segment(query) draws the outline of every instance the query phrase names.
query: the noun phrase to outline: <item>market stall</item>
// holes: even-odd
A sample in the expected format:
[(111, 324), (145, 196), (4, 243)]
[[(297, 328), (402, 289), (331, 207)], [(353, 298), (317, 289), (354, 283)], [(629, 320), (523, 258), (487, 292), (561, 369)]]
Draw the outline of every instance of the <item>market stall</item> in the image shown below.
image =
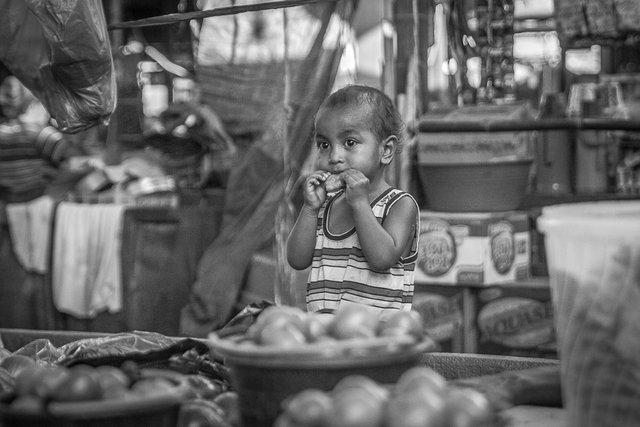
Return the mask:
[[(636, 425), (638, 416), (637, 307), (640, 176), (637, 22), (640, 11), (635, 2), (555, 2), (382, 0), (374, 3), (340, 0), (161, 2), (66, 2), (33, 0), (17, 6), (8, 3), (0, 35), (23, 49), (0, 46), (0, 79), (12, 73), (38, 98), (47, 118), (36, 139), (73, 147), (64, 156), (50, 148), (51, 159), (63, 174), (24, 198), (4, 189), (10, 167), (0, 172), (0, 426), (138, 425), (251, 427), (256, 426), (543, 426)], [(313, 129), (316, 112), (327, 95), (351, 82), (376, 86), (396, 105), (408, 129), (408, 143), (385, 171), (387, 182), (414, 195), (419, 213), (410, 309), (380, 318), (358, 304), (342, 304), (331, 313), (308, 312), (304, 296), (309, 269), (294, 270), (287, 261), (286, 239), (302, 206), (303, 177), (314, 170)], [(23, 124), (28, 114), (12, 117), (2, 109), (0, 140)], [(5, 149), (0, 161), (25, 161)], [(28, 139), (7, 139), (28, 146)]]

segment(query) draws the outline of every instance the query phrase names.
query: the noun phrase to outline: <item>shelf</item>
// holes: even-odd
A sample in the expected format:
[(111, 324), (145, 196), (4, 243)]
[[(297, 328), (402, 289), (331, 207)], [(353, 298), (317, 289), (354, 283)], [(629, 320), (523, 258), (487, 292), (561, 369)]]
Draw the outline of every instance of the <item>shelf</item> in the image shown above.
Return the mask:
[(632, 200), (640, 199), (640, 194), (599, 193), (591, 193), (575, 194), (554, 195), (529, 194), (524, 199), (519, 209), (524, 210), (532, 210), (546, 206), (564, 203), (577, 203), (582, 202), (605, 201)]
[(417, 124), (416, 131), (423, 133), (448, 132), (492, 132), (515, 131), (558, 130), (615, 130), (640, 131), (640, 122), (622, 119), (600, 118), (569, 118), (551, 119), (507, 120), (502, 121), (494, 120), (448, 120), (423, 118)]

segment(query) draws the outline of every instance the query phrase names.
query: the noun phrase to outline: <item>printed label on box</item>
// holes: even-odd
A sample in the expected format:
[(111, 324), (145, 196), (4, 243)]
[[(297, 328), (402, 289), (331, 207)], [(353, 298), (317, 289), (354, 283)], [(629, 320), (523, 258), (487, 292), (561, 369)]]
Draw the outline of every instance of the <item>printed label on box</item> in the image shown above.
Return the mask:
[(515, 259), (514, 238), (513, 226), (509, 223), (505, 221), (501, 221), (495, 224), (490, 224), (488, 229), (489, 233), (491, 253), (491, 258), (493, 265), (498, 273), (505, 274), (509, 272), (513, 265)]
[(546, 302), (538, 301), (528, 298), (508, 297), (498, 299), (490, 302), (481, 309), (478, 314), (478, 325), (482, 339), (490, 341), (513, 348), (534, 348), (553, 340), (554, 336), (553, 317), (553, 309), (550, 301)]
[(522, 212), (480, 213), (446, 213), (423, 211), (421, 218), (419, 249), (416, 273), (416, 283), (459, 284), (480, 285), (506, 283), (527, 278), (529, 274), (530, 259), (529, 242), (530, 241), (528, 216)]
[(413, 300), (412, 309), (420, 313), (423, 319), (425, 330), (430, 337), (439, 342), (451, 339), (459, 332), (462, 324), (462, 295), (459, 293), (449, 296), (426, 292), (427, 293), (416, 293)]
[(417, 263), (420, 268), (429, 276), (438, 277), (442, 276), (449, 272), (454, 265), (457, 257), (456, 250), (457, 245), (454, 237), (446, 222), (437, 220), (430, 220), (421, 224), (420, 248)]
[(549, 286), (498, 286), (485, 288), (478, 292), (478, 308), (476, 321), (479, 335), (477, 352), (484, 354), (501, 354), (506, 355), (557, 358), (557, 348), (554, 321), (554, 313)]

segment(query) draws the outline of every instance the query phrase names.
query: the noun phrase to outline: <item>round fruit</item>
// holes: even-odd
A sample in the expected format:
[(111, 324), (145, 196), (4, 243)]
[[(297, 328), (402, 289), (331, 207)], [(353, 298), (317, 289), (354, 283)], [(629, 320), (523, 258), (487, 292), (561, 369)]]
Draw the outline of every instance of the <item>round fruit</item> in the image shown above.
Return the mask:
[(39, 397), (42, 399), (48, 399), (52, 398), (55, 391), (61, 382), (63, 382), (69, 374), (69, 370), (60, 366), (49, 366), (51, 367), (42, 368), (31, 389), (30, 393)]
[(405, 393), (393, 397), (389, 402), (387, 406), (386, 417), (386, 427), (445, 427), (444, 420), (444, 399), (439, 395), (434, 394), (428, 401), (424, 399), (424, 396), (409, 393)]
[(434, 370), (425, 366), (415, 366), (405, 371), (399, 378), (395, 386), (395, 391), (397, 394), (406, 393), (413, 393), (420, 389), (432, 390), (438, 393), (442, 393), (448, 385), (445, 378)]
[(339, 400), (344, 393), (350, 393), (354, 390), (360, 390), (369, 393), (371, 399), (382, 404), (388, 399), (389, 394), (388, 390), (369, 377), (362, 375), (348, 375), (339, 381), (334, 387), (332, 393), (335, 399)]
[(72, 401), (85, 401), (102, 399), (102, 389), (95, 373), (83, 367), (74, 367), (69, 369), (66, 377), (63, 381), (59, 382), (51, 394), (54, 400), (67, 402)]
[(318, 389), (307, 389), (298, 393), (287, 400), (282, 404), (287, 417), (297, 425), (301, 427), (320, 427), (324, 426), (333, 408), (333, 402), (330, 396), (326, 393)]
[(292, 323), (275, 322), (266, 324), (259, 334), (258, 341), (260, 344), (267, 345), (272, 345), (280, 347), (296, 347), (300, 346), (306, 342), (306, 338), (303, 332), (297, 326)]
[(394, 312), (388, 317), (386, 321), (380, 322), (380, 329), (377, 335), (384, 336), (388, 336), (405, 335), (413, 337), (418, 341), (421, 341), (424, 337), (424, 329), (422, 316), (417, 312), (412, 310), (410, 311), (399, 310)]
[(322, 337), (326, 336), (327, 330), (327, 323), (319, 316), (313, 313), (308, 313), (303, 319), (302, 330), (305, 336), (307, 342), (314, 342), (322, 340)]
[(3, 359), (0, 363), (0, 367), (5, 369), (15, 378), (22, 370), (26, 368), (35, 366), (36, 364), (35, 360), (29, 357), (23, 355), (17, 354), (11, 354)]
[(300, 310), (291, 307), (283, 306), (273, 305), (264, 309), (258, 316), (256, 320), (248, 329), (246, 333), (246, 337), (257, 343), (261, 343), (261, 338), (263, 330), (266, 326), (271, 325), (271, 327), (279, 326), (285, 324), (295, 325), (302, 332), (302, 328), (304, 313)]
[(104, 365), (95, 368), (96, 377), (102, 390), (103, 398), (110, 399), (123, 397), (128, 395), (129, 386), (131, 382), (129, 377), (120, 369), (109, 365)]
[(366, 338), (375, 337), (378, 324), (378, 316), (366, 306), (359, 304), (342, 304), (338, 309), (332, 322), (329, 329), (330, 334), (339, 339)]
[(495, 415), (488, 399), (481, 393), (475, 390), (468, 388), (451, 388), (447, 394), (445, 400), (444, 411), (445, 421), (449, 427), (489, 427), (495, 425)]
[(334, 403), (333, 410), (330, 415), (327, 425), (331, 426), (352, 427), (379, 427), (383, 425), (384, 417), (384, 406), (374, 399), (372, 399), (370, 394), (367, 390), (359, 388), (354, 388), (346, 392), (341, 393), (339, 398), (334, 398)]
[(114, 384), (118, 384), (126, 388), (130, 386), (131, 382), (129, 377), (120, 369), (116, 367), (107, 365), (95, 367), (95, 372), (97, 375), (99, 382), (103, 385), (108, 386)]
[(21, 370), (15, 377), (15, 384), (14, 391), (16, 395), (21, 396), (31, 394), (35, 387), (35, 384), (39, 379), (41, 375), (45, 368), (35, 364), (33, 366), (27, 367)]

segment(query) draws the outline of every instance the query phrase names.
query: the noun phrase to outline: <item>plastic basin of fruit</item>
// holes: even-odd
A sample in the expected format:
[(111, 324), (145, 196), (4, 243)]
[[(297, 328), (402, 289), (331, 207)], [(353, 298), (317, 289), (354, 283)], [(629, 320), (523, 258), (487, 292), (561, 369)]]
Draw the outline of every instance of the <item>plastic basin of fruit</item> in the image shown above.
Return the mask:
[(418, 165), (418, 171), (429, 209), (438, 211), (455, 212), (479, 212), (504, 211), (518, 209), (526, 195), (531, 168), (533, 161), (530, 159), (493, 162), (458, 163), (422, 163)]
[(429, 338), (417, 343), (409, 336), (386, 337), (305, 344), (297, 348), (289, 348), (285, 349), (272, 346), (261, 346), (244, 341), (242, 336), (220, 338), (214, 334), (210, 334), (208, 341), (214, 357), (222, 357), (225, 365), (230, 368), (232, 385), (238, 393), (243, 427), (269, 427), (281, 411), (281, 403), (288, 397), (304, 389), (313, 388), (329, 391), (343, 378), (349, 375), (365, 375), (381, 383), (395, 383), (402, 373), (411, 367), (420, 364), (424, 353), (436, 349), (437, 345)]
[(169, 371), (148, 369), (143, 371), (143, 376), (161, 376), (170, 380), (175, 386), (171, 389), (149, 395), (135, 395), (120, 399), (68, 402), (50, 402), (42, 413), (24, 409), (14, 409), (8, 404), (0, 404), (0, 426), (5, 427), (132, 427), (136, 426), (175, 427), (178, 422), (179, 413), (181, 404), (188, 398), (190, 391), (188, 384), (179, 376)]

